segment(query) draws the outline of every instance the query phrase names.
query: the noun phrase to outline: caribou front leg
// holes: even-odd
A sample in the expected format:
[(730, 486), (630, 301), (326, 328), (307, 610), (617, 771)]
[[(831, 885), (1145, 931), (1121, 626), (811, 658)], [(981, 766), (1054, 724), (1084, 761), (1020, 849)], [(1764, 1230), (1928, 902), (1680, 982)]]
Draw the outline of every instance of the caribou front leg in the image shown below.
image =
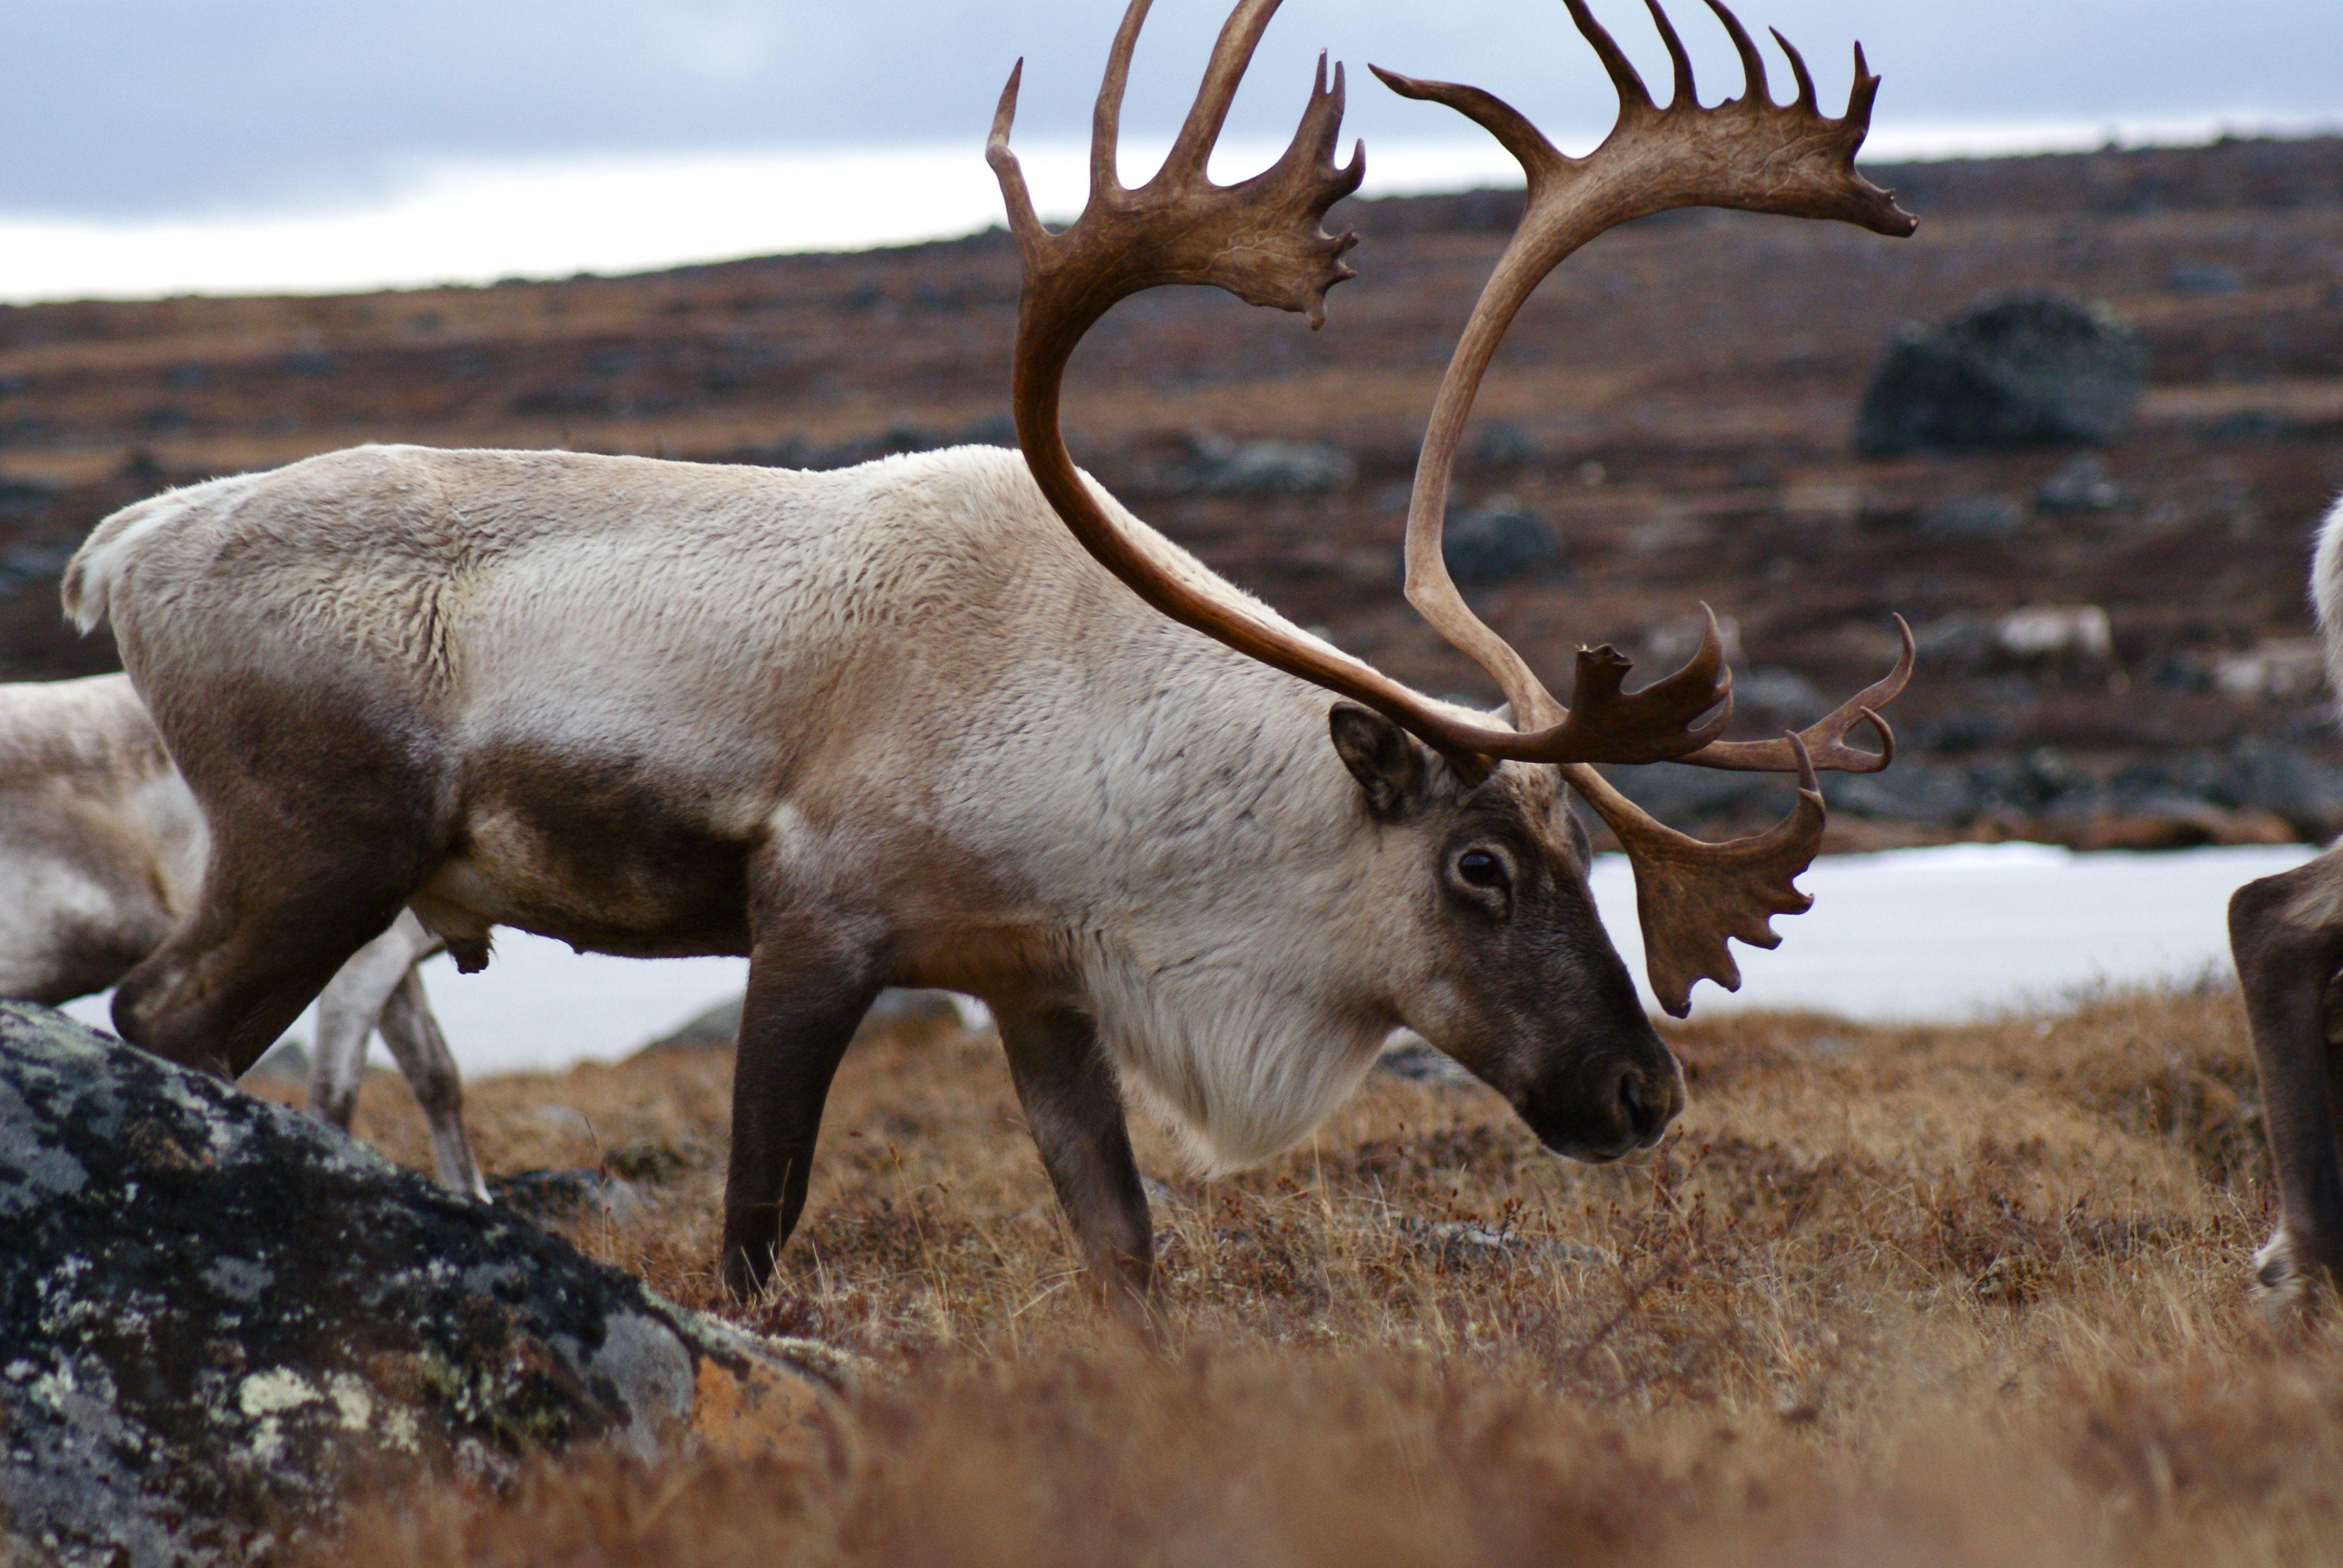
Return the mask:
[(2343, 1154), (2338, 1154), (2336, 1085), (2326, 1028), (2327, 991), (2343, 958), (2343, 847), (2295, 869), (2246, 885), (2232, 897), (2228, 912), (2230, 935), (2258, 1062), (2264, 1113), (2281, 1201), (2280, 1226), (2254, 1259), (2258, 1287), (2278, 1302), (2298, 1298), (2317, 1275), (2343, 1275)]
[(751, 1299), (767, 1288), (777, 1255), (800, 1217), (826, 1098), (838, 1064), (878, 991), (877, 968), (868, 952), (845, 952), (799, 926), (783, 930), (759, 930), (753, 949), (734, 1073), (731, 1151), (727, 1181), (721, 1270), (725, 1287), (736, 1299)]
[(1153, 1265), (1151, 1229), (1147, 1201), (1131, 1151), (1116, 1074), (1098, 1046), (1094, 1026), (1086, 1016), (1066, 1008), (1010, 1009), (998, 1014), (1013, 1081), (1031, 1131), (1092, 1278), (1115, 1313), (1146, 1331), (1152, 1328), (1149, 1307)]

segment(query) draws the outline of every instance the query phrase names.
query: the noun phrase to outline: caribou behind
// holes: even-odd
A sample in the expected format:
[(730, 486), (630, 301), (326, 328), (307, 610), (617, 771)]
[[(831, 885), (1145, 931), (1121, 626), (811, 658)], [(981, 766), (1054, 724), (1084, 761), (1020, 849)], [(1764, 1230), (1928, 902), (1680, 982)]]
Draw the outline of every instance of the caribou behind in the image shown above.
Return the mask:
[[(1774, 104), (1754, 44), (1717, 5), (1749, 75), (1743, 96), (1702, 108), (1681, 42), (1654, 6), (1676, 88), (1662, 109), (1579, 0), (1565, 3), (1619, 87), (1618, 127), (1589, 158), (1564, 157), (1516, 113), (1480, 90), (1383, 74), (1397, 92), (1453, 106), (1493, 133), (1528, 171), (1529, 210), (1465, 330), (1431, 417), (1408, 526), (1409, 598), (1504, 692), (1503, 718), (1431, 700), (1292, 627), (1135, 519), (1075, 467), (1057, 427), (1061, 374), (1080, 337), (1120, 297), (1165, 283), (1205, 283), (1319, 320), (1353, 239), (1321, 226), (1364, 166), (1333, 162), (1344, 85), (1323, 65), (1292, 146), (1262, 175), (1224, 188), (1205, 164), (1275, 0), (1241, 0), (1163, 169), (1136, 191), (1115, 176), (1119, 106), (1147, 0), (1132, 0), (1098, 95), (1088, 209), (1061, 234), (1039, 224), (1009, 142), (1014, 75), (988, 145), (1025, 267), (1012, 380), (1021, 455), (970, 447), (810, 474), (552, 453), (359, 448), (156, 498), (102, 523), (68, 569), (66, 606), (85, 627), (110, 615), (127, 664), (213, 826), (213, 855), (196, 913), (118, 992), (123, 1032), (179, 1060), (239, 1070), (357, 947), (408, 906), (469, 966), (505, 923), (617, 954), (747, 953), (751, 970), (739, 1045), (722, 1262), (735, 1290), (760, 1288), (800, 1211), (827, 1088), (859, 1018), (886, 984), (956, 988), (992, 1005), (1027, 1120), (1088, 1263), (1126, 1306), (1148, 1292), (1151, 1234), (1123, 1122), (1126, 1091), (1155, 1102), (1211, 1165), (1253, 1161), (1301, 1137), (1356, 1084), (1391, 1029), (1409, 1024), (1503, 1093), (1550, 1148), (1600, 1161), (1654, 1141), (1683, 1103), (1683, 1081), (1594, 910), (1572, 790), (1600, 812), (1633, 857), (1654, 990), (1680, 1015), (1697, 978), (1737, 984), (1727, 937), (1769, 945), (1823, 829), (1815, 768), (1883, 768), (1894, 743), (1875, 712), (1903, 686), (1911, 658), (1800, 736), (1728, 744), (1729, 678), (1715, 631), (1688, 667), (1632, 695), (1608, 647), (1580, 652), (1566, 708), (1461, 600), (1441, 561), (1442, 510), (1460, 431), (1504, 326), (1546, 271), (1599, 231), (1646, 212), (1697, 203), (1841, 219), (1898, 236), (1914, 222), (1852, 168), (1877, 83), (1861, 66), (1845, 116), (1824, 117), (1795, 52), (1796, 100)], [(1763, 837), (1707, 846), (1662, 828), (1605, 783), (1591, 764), (1665, 761), (1795, 773), (1795, 809)]]

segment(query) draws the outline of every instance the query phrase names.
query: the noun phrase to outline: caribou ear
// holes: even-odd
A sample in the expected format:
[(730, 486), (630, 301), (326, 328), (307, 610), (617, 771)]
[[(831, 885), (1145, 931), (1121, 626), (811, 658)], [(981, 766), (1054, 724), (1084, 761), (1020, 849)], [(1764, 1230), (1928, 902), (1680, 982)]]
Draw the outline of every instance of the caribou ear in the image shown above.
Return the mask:
[(1337, 702), (1330, 711), (1330, 730), (1336, 752), (1364, 791), (1370, 810), (1380, 821), (1393, 821), (1405, 815), (1418, 800), (1425, 783), (1426, 753), (1417, 742), (1391, 719), (1366, 708), (1348, 702)]

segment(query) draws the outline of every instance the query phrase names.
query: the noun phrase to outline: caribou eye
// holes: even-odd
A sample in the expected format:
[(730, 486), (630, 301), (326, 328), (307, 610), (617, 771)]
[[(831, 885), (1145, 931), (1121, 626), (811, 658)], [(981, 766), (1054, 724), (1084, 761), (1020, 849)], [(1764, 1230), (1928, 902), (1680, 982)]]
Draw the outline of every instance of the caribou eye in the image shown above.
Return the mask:
[(1498, 857), (1485, 850), (1471, 850), (1461, 856), (1457, 863), (1457, 872), (1463, 881), (1472, 886), (1494, 889), (1503, 886), (1506, 880), (1505, 867)]

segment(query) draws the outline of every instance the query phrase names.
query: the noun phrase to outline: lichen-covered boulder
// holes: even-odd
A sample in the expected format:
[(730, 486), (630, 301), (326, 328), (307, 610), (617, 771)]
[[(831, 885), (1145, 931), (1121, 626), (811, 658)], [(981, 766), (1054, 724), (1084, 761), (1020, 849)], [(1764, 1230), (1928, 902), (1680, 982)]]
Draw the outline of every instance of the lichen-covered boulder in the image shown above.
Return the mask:
[(2050, 294), (2017, 293), (1988, 300), (1935, 327), (1907, 325), (1893, 341), (1865, 397), (1855, 443), (1865, 455), (1888, 456), (1925, 450), (1986, 449), (2072, 442), (2104, 444), (2119, 439), (2127, 427), (2147, 364), (2147, 347), (2129, 326), (2100, 306)]
[(330, 1519), (356, 1480), (406, 1471), (502, 1478), (528, 1454), (602, 1442), (647, 1456), (677, 1442), (828, 1454), (838, 1437), (820, 1348), (757, 1340), (668, 1302), (511, 1213), (445, 1191), (323, 1124), (154, 1057), (38, 1006), (0, 1002), (0, 1549), (74, 1565), (250, 1563)]

